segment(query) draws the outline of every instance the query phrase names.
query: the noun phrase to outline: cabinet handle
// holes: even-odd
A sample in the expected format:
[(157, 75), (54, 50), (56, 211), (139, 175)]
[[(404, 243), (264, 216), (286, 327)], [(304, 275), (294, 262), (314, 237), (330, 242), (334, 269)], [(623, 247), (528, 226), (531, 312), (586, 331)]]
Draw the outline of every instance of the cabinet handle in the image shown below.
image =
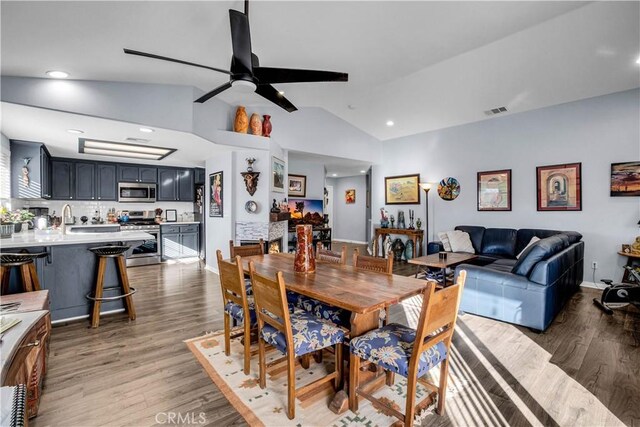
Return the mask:
[(102, 197), (98, 197), (98, 200), (102, 199), (100, 198)]
[(35, 347), (39, 346), (41, 342), (40, 340), (37, 340), (31, 343), (26, 344), (23, 348), (30, 347)]

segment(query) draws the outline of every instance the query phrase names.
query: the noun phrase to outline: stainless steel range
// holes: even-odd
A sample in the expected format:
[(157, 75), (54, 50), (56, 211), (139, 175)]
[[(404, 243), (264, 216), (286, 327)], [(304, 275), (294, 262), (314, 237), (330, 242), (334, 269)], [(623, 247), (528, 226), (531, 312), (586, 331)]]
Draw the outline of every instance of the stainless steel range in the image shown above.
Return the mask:
[(155, 221), (155, 216), (154, 211), (129, 211), (129, 220), (125, 222), (120, 221), (121, 227), (121, 231), (143, 231), (153, 235), (156, 239), (145, 240), (139, 245), (133, 248), (132, 254), (127, 258), (126, 262), (127, 266), (134, 266), (156, 264), (161, 263), (160, 226)]

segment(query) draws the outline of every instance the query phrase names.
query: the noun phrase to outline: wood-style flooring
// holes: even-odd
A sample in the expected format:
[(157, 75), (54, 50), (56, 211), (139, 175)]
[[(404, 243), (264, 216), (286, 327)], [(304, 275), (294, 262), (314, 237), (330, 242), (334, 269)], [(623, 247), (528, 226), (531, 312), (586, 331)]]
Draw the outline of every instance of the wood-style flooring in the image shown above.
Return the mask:
[[(128, 269), (131, 284), (139, 290), (135, 297), (137, 320), (130, 323), (124, 314), (103, 316), (99, 330), (88, 329), (88, 320), (54, 326), (51, 340), (51, 351), (39, 416), (29, 423), (34, 426), (145, 426), (157, 424), (176, 425), (166, 421), (169, 413), (191, 414), (195, 417), (204, 412), (205, 423), (192, 425), (245, 425), (244, 421), (215, 386), (182, 341), (223, 327), (218, 276), (205, 270), (199, 262), (179, 264), (136, 267)], [(612, 316), (603, 315), (590, 301), (600, 293), (594, 290), (584, 289), (576, 294), (545, 333), (539, 334), (520, 327), (521, 332), (551, 355), (551, 362), (584, 387), (624, 423), (630, 426), (640, 426), (640, 312), (634, 308), (619, 310)], [(485, 372), (467, 342), (456, 336), (453, 343), (475, 375), (486, 383), (486, 390), (503, 417), (513, 425), (530, 425), (528, 420)], [(558, 425), (524, 393), (520, 397), (542, 424)], [(452, 425), (450, 417), (433, 415), (424, 420), (424, 425)], [(503, 368), (502, 375), (518, 393), (518, 381)], [(491, 354), (483, 352), (483, 343), (476, 339), (474, 344), (488, 361), (493, 360)], [(555, 398), (569, 401), (573, 398), (555, 389)], [(473, 341), (473, 335), (461, 325), (461, 331)], [(400, 312), (392, 310), (392, 318), (402, 320)]]

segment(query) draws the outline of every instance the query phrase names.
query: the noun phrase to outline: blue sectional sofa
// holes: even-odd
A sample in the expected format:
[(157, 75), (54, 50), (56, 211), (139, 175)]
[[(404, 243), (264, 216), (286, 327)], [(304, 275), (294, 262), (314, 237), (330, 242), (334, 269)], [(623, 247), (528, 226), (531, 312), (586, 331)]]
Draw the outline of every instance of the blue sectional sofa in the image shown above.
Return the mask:
[[(467, 270), (467, 278), (460, 307), (462, 311), (544, 331), (567, 301), (578, 289), (583, 280), (584, 248), (581, 234), (576, 232), (535, 229), (519, 229), (488, 228), (476, 226), (459, 226), (455, 229), (469, 233), (474, 249), (479, 256), (472, 264), (460, 264), (455, 271), (456, 278), (460, 270)], [(518, 260), (516, 257), (527, 245), (533, 236), (542, 239), (526, 248)], [(439, 242), (434, 242), (437, 246), (430, 244), (430, 252), (436, 249), (443, 250)]]

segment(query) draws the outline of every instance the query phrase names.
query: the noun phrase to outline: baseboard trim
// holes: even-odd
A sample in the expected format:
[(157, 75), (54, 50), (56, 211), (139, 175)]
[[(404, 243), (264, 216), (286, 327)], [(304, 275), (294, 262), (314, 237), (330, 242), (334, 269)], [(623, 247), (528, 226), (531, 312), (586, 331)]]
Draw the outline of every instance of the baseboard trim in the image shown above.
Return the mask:
[(358, 241), (343, 239), (337, 239), (335, 238), (331, 241), (339, 242), (355, 244), (358, 244), (367, 245), (368, 243), (364, 241)]
[(212, 272), (216, 274), (219, 274), (219, 270), (218, 269), (213, 267), (209, 265), (205, 265), (205, 270), (211, 271)]
[[(85, 315), (81, 315), (68, 318), (55, 320), (51, 321), (52, 326), (53, 325), (62, 324), (68, 322), (89, 318), (91, 314), (87, 314)], [(123, 308), (119, 308), (121, 309), (117, 309), (105, 311), (101, 311), (100, 314), (101, 316), (110, 314), (123, 312), (126, 310)]]
[(596, 289), (601, 290), (605, 288), (607, 286), (603, 283), (604, 284), (597, 284), (593, 282), (585, 281), (584, 281), (579, 285), (586, 288)]

